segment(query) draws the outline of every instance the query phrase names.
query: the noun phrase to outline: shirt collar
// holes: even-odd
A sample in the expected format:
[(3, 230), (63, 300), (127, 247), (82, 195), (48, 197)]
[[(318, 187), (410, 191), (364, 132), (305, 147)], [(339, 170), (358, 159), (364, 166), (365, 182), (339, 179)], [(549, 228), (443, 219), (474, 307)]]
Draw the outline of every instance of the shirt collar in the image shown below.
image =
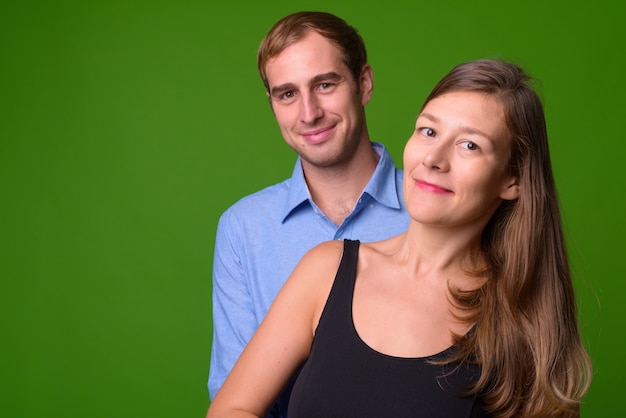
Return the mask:
[[(371, 143), (375, 151), (379, 156), (379, 160), (375, 170), (372, 176), (367, 184), (363, 193), (369, 195), (381, 204), (388, 207), (396, 209), (400, 209), (401, 207), (399, 194), (400, 186), (397, 182), (395, 165), (390, 154), (382, 144), (374, 142)], [(282, 213), (282, 222), (298, 207), (308, 201), (314, 206), (308, 187), (305, 180), (300, 157), (298, 157), (291, 177), (289, 191)]]

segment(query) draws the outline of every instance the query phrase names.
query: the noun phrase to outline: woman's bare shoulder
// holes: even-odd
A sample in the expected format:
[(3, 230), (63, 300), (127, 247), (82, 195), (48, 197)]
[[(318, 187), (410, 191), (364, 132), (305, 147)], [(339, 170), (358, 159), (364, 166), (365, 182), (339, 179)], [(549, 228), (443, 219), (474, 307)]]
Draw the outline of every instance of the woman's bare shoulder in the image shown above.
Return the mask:
[(308, 251), (301, 259), (296, 269), (314, 272), (318, 274), (323, 272), (328, 269), (336, 271), (343, 252), (344, 242), (337, 240), (320, 243)]
[(291, 313), (298, 312), (308, 318), (307, 322), (311, 327), (313, 333), (333, 283), (343, 254), (343, 241), (329, 241), (317, 245), (308, 251), (299, 262), (279, 293), (276, 300), (286, 301), (292, 306), (297, 306), (297, 310), (291, 309)]
[(343, 241), (327, 241), (319, 244), (306, 252), (296, 266), (288, 282), (296, 281), (300, 285), (308, 284), (316, 287), (329, 280), (332, 281), (339, 265), (343, 251)]
[(400, 248), (405, 239), (405, 232), (387, 239), (378, 241), (361, 243), (361, 252), (363, 256), (374, 254), (385, 255), (390, 255), (396, 253)]

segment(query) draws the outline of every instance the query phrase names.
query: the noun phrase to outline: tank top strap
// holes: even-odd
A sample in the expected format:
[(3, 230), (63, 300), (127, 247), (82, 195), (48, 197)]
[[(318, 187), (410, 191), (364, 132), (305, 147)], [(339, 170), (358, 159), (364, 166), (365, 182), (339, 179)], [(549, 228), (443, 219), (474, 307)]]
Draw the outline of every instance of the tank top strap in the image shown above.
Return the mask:
[(356, 271), (360, 242), (359, 240), (344, 239), (344, 246), (343, 253), (340, 265), (337, 274), (343, 274), (355, 277), (356, 275)]
[(347, 332), (352, 329), (352, 301), (355, 282), (359, 248), (360, 241), (345, 239), (342, 257), (329, 295), (318, 324), (318, 329), (325, 328), (327, 332), (333, 335), (342, 335), (344, 339)]
[(349, 305), (351, 310), (352, 301), (352, 297), (354, 290), (360, 242), (359, 240), (344, 239), (344, 248), (341, 262), (336, 275), (335, 282), (340, 282), (340, 286), (347, 294), (344, 293), (344, 297), (348, 298), (343, 301), (347, 300), (350, 301)]

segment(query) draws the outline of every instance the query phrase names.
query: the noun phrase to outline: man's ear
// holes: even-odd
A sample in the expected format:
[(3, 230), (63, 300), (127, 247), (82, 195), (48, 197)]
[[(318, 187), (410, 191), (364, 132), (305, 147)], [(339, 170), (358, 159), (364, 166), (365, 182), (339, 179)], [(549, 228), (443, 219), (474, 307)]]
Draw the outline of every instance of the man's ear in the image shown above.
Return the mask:
[(369, 102), (372, 96), (374, 87), (373, 78), (373, 72), (371, 67), (369, 64), (365, 64), (363, 67), (360, 75), (359, 84), (361, 99), (361, 104), (364, 106)]
[(504, 189), (500, 194), (500, 198), (504, 200), (514, 200), (518, 198), (520, 193), (520, 187), (518, 183), (518, 178), (512, 178), (510, 182), (507, 183)]
[(274, 112), (272, 103), (272, 99), (270, 95), (269, 91), (266, 91), (266, 96), (268, 100), (268, 102), (272, 111), (273, 114)]

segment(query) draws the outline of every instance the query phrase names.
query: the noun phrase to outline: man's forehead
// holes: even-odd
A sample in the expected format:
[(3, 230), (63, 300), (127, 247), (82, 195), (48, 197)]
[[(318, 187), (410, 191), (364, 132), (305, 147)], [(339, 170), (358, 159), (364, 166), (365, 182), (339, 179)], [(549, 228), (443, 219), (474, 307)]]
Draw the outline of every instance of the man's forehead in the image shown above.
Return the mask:
[(331, 65), (319, 65), (314, 68), (309, 67), (301, 70), (293, 70), (289, 69), (285, 70), (280, 68), (269, 69), (266, 73), (268, 85), (271, 89), (277, 86), (290, 85), (294, 87), (301, 87), (313, 85), (320, 82), (348, 78), (352, 76), (346, 64), (341, 61)]

